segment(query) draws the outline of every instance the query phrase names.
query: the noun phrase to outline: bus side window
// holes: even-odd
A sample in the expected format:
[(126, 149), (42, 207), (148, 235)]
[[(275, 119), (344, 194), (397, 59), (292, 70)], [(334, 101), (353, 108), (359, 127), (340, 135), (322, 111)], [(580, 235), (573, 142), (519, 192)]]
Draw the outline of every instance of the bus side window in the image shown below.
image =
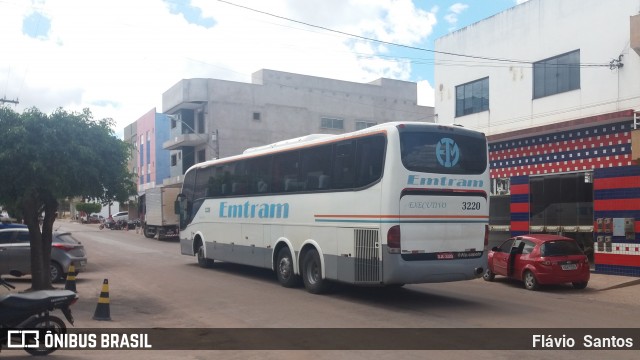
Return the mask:
[(354, 187), (355, 179), (355, 140), (350, 140), (334, 144), (333, 188), (341, 189)]
[(272, 156), (264, 156), (252, 159), (246, 161), (246, 169), (248, 176), (248, 192), (251, 194), (263, 194), (271, 191), (270, 187), (271, 175)]
[(328, 176), (331, 172), (332, 145), (324, 145), (305, 149), (301, 153), (301, 174), (303, 174), (304, 188), (310, 191), (328, 188)]
[(368, 185), (376, 181), (381, 178), (384, 159), (385, 138), (382, 136), (375, 136), (357, 140), (357, 153), (356, 158), (357, 178), (356, 182), (359, 187)]
[(290, 192), (298, 190), (298, 172), (299, 154), (298, 150), (293, 152), (279, 154), (273, 157), (273, 192)]

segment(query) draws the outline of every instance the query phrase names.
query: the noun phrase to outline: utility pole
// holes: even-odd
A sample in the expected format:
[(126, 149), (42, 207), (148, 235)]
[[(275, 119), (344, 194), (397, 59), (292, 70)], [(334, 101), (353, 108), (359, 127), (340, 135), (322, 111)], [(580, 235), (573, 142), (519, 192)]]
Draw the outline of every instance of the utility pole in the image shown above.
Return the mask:
[(4, 98), (0, 99), (0, 103), (12, 103), (18, 105), (16, 104), (20, 104), (19, 103), (18, 99), (14, 100), (10, 100), (5, 98), (7, 97), (2, 97)]

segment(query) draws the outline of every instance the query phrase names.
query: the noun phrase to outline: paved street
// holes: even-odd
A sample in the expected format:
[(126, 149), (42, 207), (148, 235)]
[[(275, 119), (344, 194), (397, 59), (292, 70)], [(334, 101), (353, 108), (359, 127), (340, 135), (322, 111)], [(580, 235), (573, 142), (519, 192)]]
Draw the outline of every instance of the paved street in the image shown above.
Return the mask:
[[(492, 284), (479, 279), (474, 281), (438, 284), (408, 285), (401, 289), (362, 288), (339, 285), (331, 294), (320, 296), (308, 294), (303, 288), (287, 289), (280, 286), (271, 271), (220, 263), (215, 269), (200, 269), (194, 258), (180, 255), (178, 243), (148, 239), (134, 231), (98, 230), (98, 226), (61, 222), (61, 230), (71, 230), (87, 249), (89, 260), (88, 271), (77, 276), (77, 288), (81, 299), (73, 307), (77, 328), (373, 328), (608, 328), (637, 327), (637, 299), (640, 294), (639, 279), (594, 274), (588, 288), (582, 291), (573, 289), (570, 285), (547, 287), (538, 292), (525, 291), (520, 283), (498, 278)], [(175, 352), (169, 351), (66, 351), (55, 352), (51, 357), (68, 359), (129, 357), (138, 359), (183, 357), (196, 358), (324, 358), (369, 359), (372, 351), (273, 351), (269, 352), (243, 351), (206, 351), (211, 355), (202, 356), (202, 351)], [(92, 320), (104, 278), (109, 280), (111, 322)], [(564, 351), (561, 358), (636, 358), (632, 352)], [(509, 358), (516, 354), (524, 358), (545, 358), (553, 353), (532, 351), (505, 352), (473, 351), (474, 358)], [(376, 358), (424, 358), (425, 352), (375, 351)], [(448, 358), (467, 358), (468, 352), (445, 351), (440, 353)], [(0, 356), (25, 357), (26, 353), (18, 351), (4, 352)], [(11, 281), (22, 289), (30, 286), (25, 278)]]

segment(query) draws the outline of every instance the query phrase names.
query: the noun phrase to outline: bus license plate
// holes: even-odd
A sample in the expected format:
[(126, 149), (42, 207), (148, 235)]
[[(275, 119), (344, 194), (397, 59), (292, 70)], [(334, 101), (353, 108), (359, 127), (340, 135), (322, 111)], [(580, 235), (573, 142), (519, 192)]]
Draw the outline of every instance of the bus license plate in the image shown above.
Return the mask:
[(577, 264), (564, 264), (560, 267), (564, 270), (576, 270), (577, 268)]

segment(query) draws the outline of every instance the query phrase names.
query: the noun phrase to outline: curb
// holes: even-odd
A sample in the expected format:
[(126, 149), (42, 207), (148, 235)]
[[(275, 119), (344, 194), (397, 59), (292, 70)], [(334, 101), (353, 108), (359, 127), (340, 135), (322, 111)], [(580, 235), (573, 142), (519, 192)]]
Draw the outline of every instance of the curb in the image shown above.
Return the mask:
[(606, 288), (600, 289), (597, 291), (603, 291), (617, 289), (631, 286), (636, 285), (640, 285), (640, 279), (636, 279), (638, 280), (633, 280), (629, 281), (619, 284), (611, 286)]

